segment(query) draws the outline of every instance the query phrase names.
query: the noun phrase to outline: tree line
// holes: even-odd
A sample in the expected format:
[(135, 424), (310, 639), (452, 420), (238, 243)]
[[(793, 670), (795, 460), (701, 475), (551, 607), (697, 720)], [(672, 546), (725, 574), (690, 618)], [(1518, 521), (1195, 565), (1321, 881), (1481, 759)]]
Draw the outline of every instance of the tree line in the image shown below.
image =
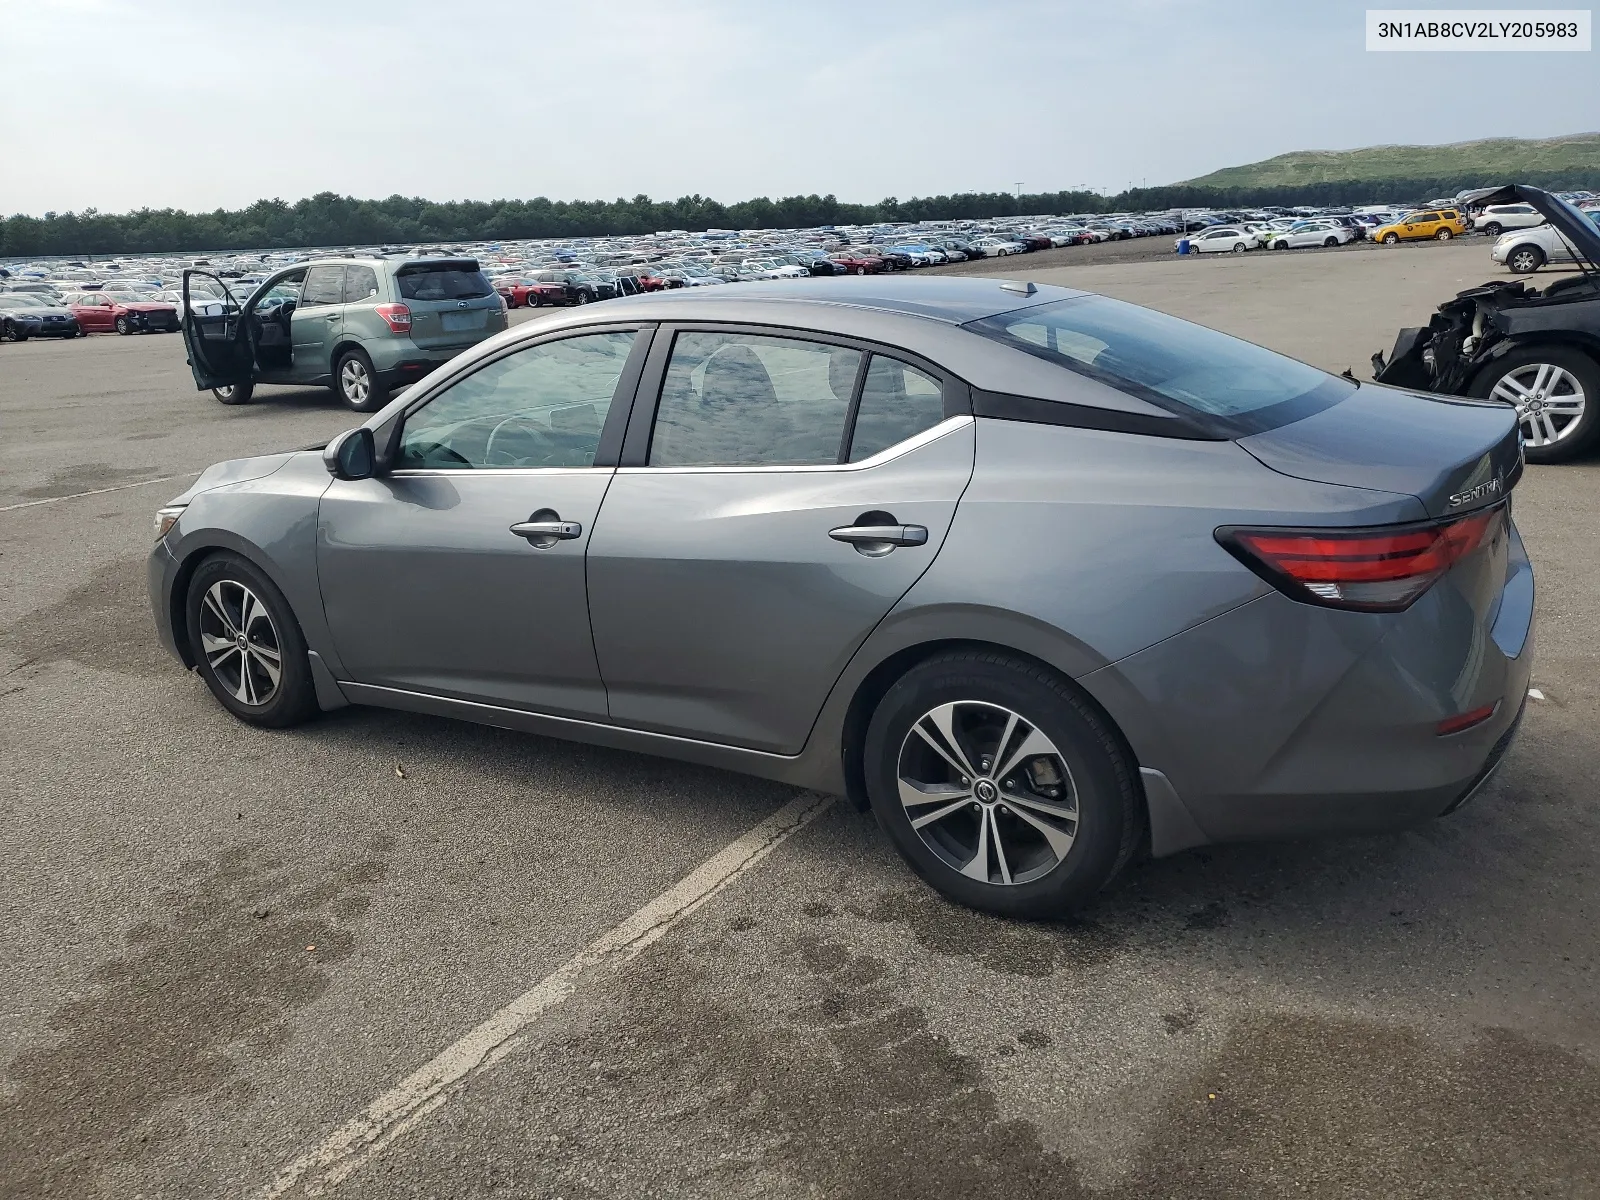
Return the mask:
[[(1388, 201), (1421, 202), (1472, 187), (1510, 181), (1473, 176), (1381, 181), (1353, 180), (1273, 187), (1197, 188), (1179, 185), (1132, 189), (1112, 196), (1084, 190), (1043, 193), (964, 193), (860, 204), (844, 202), (832, 194), (750, 199), (727, 205), (699, 194), (661, 202), (644, 195), (610, 201), (553, 201), (549, 199), (439, 202), (395, 195), (382, 200), (360, 200), (326, 191), (294, 202), (265, 198), (243, 209), (192, 213), (172, 208), (109, 214), (95, 210), (0, 218), (0, 257), (106, 256), (153, 252), (302, 248), (322, 246), (439, 243), (643, 234), (662, 230), (761, 229), (870, 224), (893, 221), (984, 219), (1022, 215), (1157, 211), (1173, 208), (1222, 209), (1266, 205), (1330, 205)], [(1525, 175), (1514, 181), (1554, 188), (1600, 188), (1600, 170)]]

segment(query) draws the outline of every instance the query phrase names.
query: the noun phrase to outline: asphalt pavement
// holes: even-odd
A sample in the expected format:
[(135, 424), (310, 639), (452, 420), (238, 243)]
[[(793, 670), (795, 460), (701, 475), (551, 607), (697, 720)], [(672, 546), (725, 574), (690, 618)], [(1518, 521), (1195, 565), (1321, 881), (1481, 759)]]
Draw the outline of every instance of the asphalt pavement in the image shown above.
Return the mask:
[[(142, 582), (153, 511), (213, 460), (311, 444), (355, 423), (322, 389), (262, 389), (250, 406), (227, 409), (193, 388), (174, 335), (0, 345), (0, 1181), (0, 1196), (206, 1197), (325, 1193), (343, 1198), (732, 1196), (915, 1197), (1593, 1196), (1600, 1193), (1600, 1007), (1597, 990), (1600, 557), (1590, 523), (1600, 500), (1600, 462), (1529, 469), (1514, 501), (1539, 584), (1535, 699), (1503, 770), (1472, 804), (1446, 820), (1390, 836), (1209, 849), (1136, 865), (1094, 908), (1070, 923), (1012, 924), (948, 906), (909, 875), (871, 819), (837, 803), (734, 868), (695, 873), (798, 799), (793, 789), (700, 768), (414, 715), (351, 708), (283, 733), (241, 726), (155, 645)], [(1133, 299), (1364, 377), (1367, 357), (1457, 289), (1499, 275), (1479, 239), (1444, 246), (1065, 264), (1036, 277)], [(495, 1047), (389, 1122), (355, 1155), (290, 1176), (437, 1056), (490, 1044)], [(642, 905), (695, 895), (623, 954), (599, 955)], [(1030, 271), (1031, 256), (993, 265), (996, 275)]]

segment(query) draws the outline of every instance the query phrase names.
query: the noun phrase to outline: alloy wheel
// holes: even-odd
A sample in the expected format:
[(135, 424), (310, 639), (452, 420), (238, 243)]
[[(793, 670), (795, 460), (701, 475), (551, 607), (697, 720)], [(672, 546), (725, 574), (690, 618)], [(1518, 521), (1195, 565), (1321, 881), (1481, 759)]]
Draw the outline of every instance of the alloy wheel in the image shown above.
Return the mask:
[(986, 702), (964, 701), (939, 705), (914, 722), (901, 744), (897, 767), (898, 794), (912, 828), (933, 854), (957, 873), (979, 882), (1003, 886), (1026, 884), (1046, 876), (1065, 860), (1077, 835), (1079, 820), (1078, 792), (1063, 755), (1042, 731), (1008, 708)]
[(1540, 264), (1538, 255), (1529, 248), (1513, 252), (1509, 264), (1514, 273), (1530, 273), (1537, 269)]
[(213, 584), (205, 593), (200, 609), (200, 642), (211, 671), (220, 684), (242, 704), (258, 707), (268, 704), (278, 692), (282, 668), (281, 638), (267, 608), (250, 588), (237, 580), (225, 579)]
[(360, 406), (366, 402), (371, 389), (371, 381), (365, 365), (359, 358), (352, 356), (346, 360), (341, 368), (340, 377), (341, 388), (346, 401), (353, 406)]
[(1576, 376), (1558, 365), (1547, 363), (1530, 363), (1513, 369), (1495, 384), (1490, 398), (1514, 404), (1527, 446), (1545, 447), (1562, 441), (1579, 425), (1586, 407), (1586, 395), (1582, 384)]

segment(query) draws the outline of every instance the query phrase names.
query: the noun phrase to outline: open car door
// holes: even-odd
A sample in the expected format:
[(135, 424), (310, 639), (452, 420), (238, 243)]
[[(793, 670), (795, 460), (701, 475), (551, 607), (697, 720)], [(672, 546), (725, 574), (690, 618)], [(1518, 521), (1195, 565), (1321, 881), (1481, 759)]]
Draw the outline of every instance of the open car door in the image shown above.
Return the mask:
[[(242, 306), (221, 278), (208, 272), (185, 269), (182, 274), (183, 335), (192, 372), (199, 391), (250, 384), (254, 373), (253, 350), (248, 337)], [(223, 298), (219, 301), (210, 295), (191, 293), (191, 276), (213, 280)]]

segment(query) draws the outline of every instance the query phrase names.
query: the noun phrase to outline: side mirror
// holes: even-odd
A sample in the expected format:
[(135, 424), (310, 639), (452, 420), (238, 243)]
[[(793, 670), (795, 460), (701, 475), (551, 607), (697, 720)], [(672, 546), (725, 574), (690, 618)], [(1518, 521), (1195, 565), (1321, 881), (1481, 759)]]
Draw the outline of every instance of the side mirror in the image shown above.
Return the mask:
[(327, 445), (323, 451), (323, 461), (329, 473), (338, 479), (349, 481), (369, 478), (374, 474), (375, 462), (374, 438), (371, 430), (365, 427), (358, 427), (340, 435)]

